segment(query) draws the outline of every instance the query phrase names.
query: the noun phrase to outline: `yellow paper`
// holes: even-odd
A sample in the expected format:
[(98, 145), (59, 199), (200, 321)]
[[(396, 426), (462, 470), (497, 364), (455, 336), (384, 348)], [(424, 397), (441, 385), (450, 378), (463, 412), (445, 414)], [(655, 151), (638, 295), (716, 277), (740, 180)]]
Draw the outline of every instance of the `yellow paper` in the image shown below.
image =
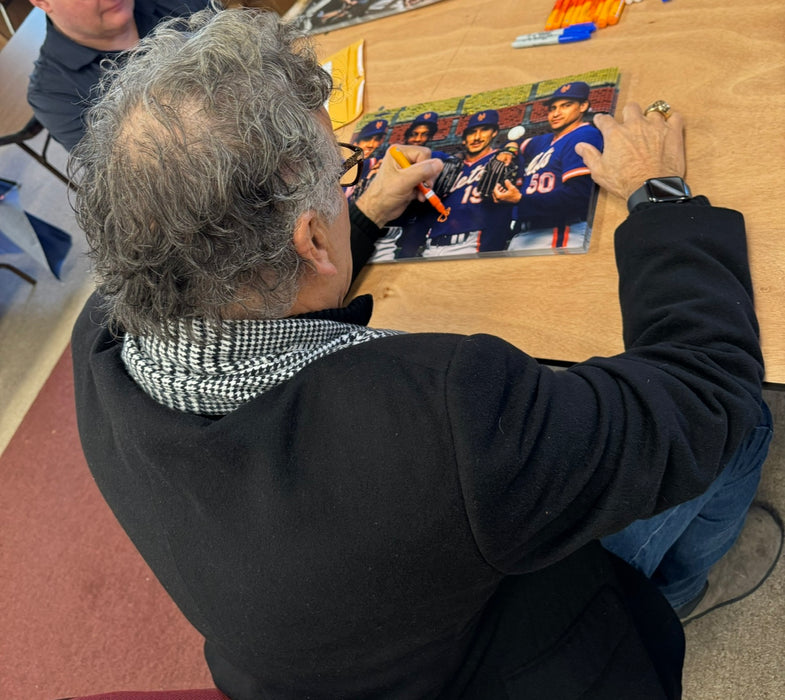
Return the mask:
[(363, 49), (364, 41), (360, 40), (336, 53), (322, 63), (322, 67), (333, 77), (334, 91), (328, 99), (325, 106), (331, 118), (333, 129), (337, 130), (355, 120), (362, 114), (365, 82), (364, 72)]

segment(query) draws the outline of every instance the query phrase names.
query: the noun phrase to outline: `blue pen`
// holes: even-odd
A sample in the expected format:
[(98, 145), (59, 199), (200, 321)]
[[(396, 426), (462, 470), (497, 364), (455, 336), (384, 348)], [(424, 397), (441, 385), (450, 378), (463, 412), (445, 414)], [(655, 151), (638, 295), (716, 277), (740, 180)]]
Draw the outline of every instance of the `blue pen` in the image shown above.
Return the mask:
[(565, 34), (581, 33), (590, 32), (594, 32), (597, 28), (595, 22), (587, 22), (567, 26), (567, 27), (521, 35), (517, 36), (515, 41), (535, 40), (552, 36), (559, 36)]
[(532, 46), (537, 46), (561, 43), (569, 43), (575, 41), (581, 41), (589, 38), (590, 34), (596, 30), (596, 25), (592, 22), (576, 24), (563, 28), (521, 35), (517, 36), (512, 45), (513, 48), (522, 48)]
[(581, 32), (573, 32), (558, 34), (549, 34), (545, 32), (539, 34), (545, 34), (545, 36), (524, 35), (515, 40), (512, 44), (512, 48), (525, 48), (539, 46), (569, 43), (587, 40), (591, 38), (591, 31), (585, 31)]

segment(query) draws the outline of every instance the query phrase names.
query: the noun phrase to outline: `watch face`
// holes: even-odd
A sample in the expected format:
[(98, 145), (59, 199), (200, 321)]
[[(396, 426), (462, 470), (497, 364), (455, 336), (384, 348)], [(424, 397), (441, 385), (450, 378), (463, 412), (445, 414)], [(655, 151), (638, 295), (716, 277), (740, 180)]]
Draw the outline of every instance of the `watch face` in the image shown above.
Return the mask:
[(646, 185), (650, 201), (671, 201), (689, 198), (691, 195), (689, 188), (684, 181), (679, 177), (673, 176), (671, 177), (664, 177), (647, 180)]

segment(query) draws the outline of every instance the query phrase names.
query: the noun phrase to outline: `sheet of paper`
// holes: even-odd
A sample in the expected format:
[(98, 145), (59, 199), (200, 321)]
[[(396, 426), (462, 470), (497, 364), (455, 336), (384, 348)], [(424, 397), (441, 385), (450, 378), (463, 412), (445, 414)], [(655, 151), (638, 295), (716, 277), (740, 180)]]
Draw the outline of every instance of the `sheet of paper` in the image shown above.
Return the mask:
[(328, 99), (325, 106), (331, 118), (333, 129), (336, 130), (355, 120), (361, 115), (363, 110), (364, 88), (365, 80), (363, 50), (365, 41), (359, 40), (331, 56), (322, 63), (323, 68), (333, 77), (334, 91)]

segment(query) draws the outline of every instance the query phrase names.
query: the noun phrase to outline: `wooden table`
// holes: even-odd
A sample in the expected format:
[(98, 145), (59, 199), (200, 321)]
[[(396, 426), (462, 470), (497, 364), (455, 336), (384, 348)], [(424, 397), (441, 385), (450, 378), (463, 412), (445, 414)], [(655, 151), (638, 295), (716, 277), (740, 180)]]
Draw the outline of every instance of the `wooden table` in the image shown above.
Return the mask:
[(23, 128), (33, 116), (33, 112), (27, 101), (28, 79), (46, 33), (46, 15), (41, 9), (33, 9), (8, 43), (0, 53), (0, 134), (8, 134), (16, 132)]
[[(599, 30), (589, 42), (515, 50), (509, 47), (515, 35), (543, 30), (552, 0), (443, 0), (431, 6), (314, 37), (319, 55), (325, 57), (362, 37), (366, 40), (366, 112), (616, 66), (622, 71), (619, 111), (628, 100), (645, 105), (662, 98), (685, 116), (688, 154), (687, 180), (696, 193), (707, 195), (714, 204), (741, 210), (747, 221), (751, 262), (769, 385), (785, 385), (785, 42), (785, 13), (779, 0), (750, 4), (729, 0), (648, 0), (627, 7), (619, 25)], [(612, 234), (626, 214), (624, 202), (600, 193), (590, 251), (583, 255), (373, 264), (363, 272), (354, 291), (375, 296), (374, 325), (416, 331), (488, 332), (503, 337), (537, 358), (558, 363), (570, 363), (623, 351)], [(349, 137), (350, 126), (340, 136)]]

